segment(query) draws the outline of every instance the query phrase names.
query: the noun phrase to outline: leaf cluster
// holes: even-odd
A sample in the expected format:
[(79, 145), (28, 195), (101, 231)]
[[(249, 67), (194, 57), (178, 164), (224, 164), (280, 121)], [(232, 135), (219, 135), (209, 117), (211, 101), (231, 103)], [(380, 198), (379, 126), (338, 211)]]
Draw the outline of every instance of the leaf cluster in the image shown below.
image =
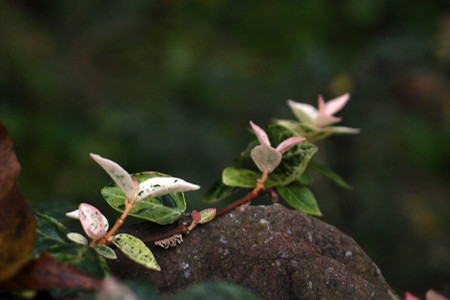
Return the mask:
[[(313, 182), (310, 170), (318, 172), (338, 185), (344, 188), (351, 188), (338, 174), (316, 162), (310, 161), (319, 148), (308, 140), (300, 143), (283, 153), (281, 162), (275, 170), (269, 174), (264, 183), (264, 188), (275, 190), (287, 204), (293, 208), (312, 215), (321, 216), (322, 214), (316, 199), (309, 187)], [(261, 173), (251, 158), (251, 151), (258, 143), (257, 139), (250, 142), (246, 148), (236, 160), (235, 165), (225, 168), (222, 173), (222, 178), (215, 183), (207, 192), (203, 200), (209, 203), (214, 203), (228, 198), (237, 193), (242, 189), (254, 189), (257, 185), (258, 181), (261, 177)], [(272, 145), (277, 145), (290, 138), (298, 136), (298, 134), (288, 127), (277, 124), (270, 124), (264, 129)]]

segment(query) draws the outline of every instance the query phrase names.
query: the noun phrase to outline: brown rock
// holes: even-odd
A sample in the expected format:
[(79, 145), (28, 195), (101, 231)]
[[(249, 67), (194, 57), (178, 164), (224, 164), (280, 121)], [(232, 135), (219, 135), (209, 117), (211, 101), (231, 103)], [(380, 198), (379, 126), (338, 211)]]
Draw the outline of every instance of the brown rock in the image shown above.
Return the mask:
[[(144, 278), (154, 282), (161, 292), (174, 293), (194, 283), (219, 280), (233, 282), (247, 288), (262, 299), (400, 299), (385, 281), (379, 269), (357, 244), (354, 240), (327, 223), (298, 211), (290, 210), (280, 205), (276, 204), (271, 206), (249, 206), (237, 209), (207, 224), (198, 226), (190, 235), (184, 237), (184, 243), (174, 248), (166, 250), (149, 245), (162, 269), (161, 273), (152, 271), (131, 262), (120, 253), (118, 260), (111, 263), (111, 271), (120, 278)], [(126, 232), (143, 237), (161, 229), (153, 225), (145, 224), (127, 227)]]

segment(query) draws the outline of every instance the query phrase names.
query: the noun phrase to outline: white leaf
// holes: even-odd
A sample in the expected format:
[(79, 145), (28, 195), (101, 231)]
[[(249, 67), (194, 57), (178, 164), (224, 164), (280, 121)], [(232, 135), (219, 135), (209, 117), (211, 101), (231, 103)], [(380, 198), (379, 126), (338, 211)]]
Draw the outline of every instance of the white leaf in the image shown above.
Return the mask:
[(90, 155), (110, 176), (117, 185), (124, 193), (127, 199), (134, 199), (136, 190), (133, 181), (131, 177), (121, 166), (114, 162), (108, 159), (102, 157), (96, 154), (91, 153)]
[(79, 220), (79, 211), (77, 208), (76, 210), (69, 212), (68, 212), (65, 214), (67, 217)]
[(197, 190), (200, 186), (190, 183), (178, 178), (172, 177), (154, 177), (139, 183), (139, 190), (137, 198), (137, 201), (147, 198), (152, 197), (156, 197), (172, 193)]
[(74, 232), (71, 232), (66, 235), (68, 239), (75, 243), (83, 245), (87, 245), (88, 244), (88, 240), (82, 235), (78, 233)]
[(288, 100), (288, 104), (291, 108), (294, 114), (297, 118), (299, 120), (302, 122), (309, 124), (314, 124), (316, 118), (318, 114), (318, 110), (313, 106), (309, 104), (301, 103), (290, 100)]

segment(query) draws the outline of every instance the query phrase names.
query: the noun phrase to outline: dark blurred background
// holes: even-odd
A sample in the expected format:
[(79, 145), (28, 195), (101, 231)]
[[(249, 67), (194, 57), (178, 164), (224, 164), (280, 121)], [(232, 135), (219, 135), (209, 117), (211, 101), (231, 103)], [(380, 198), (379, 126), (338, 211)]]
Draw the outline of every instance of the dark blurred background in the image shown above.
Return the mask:
[(401, 294), (408, 290), (422, 297), (427, 289), (433, 288), (448, 295), (450, 291), (450, 207), (449, 166), (450, 111), (448, 78), (450, 62), (450, 15), (445, 1), (381, 1), (375, 0), (251, 1), (49, 1), (1, 1), (1, 93), (0, 116), (11, 135), (22, 167), (21, 188), (35, 209), (53, 203), (88, 202), (104, 209), (106, 214), (116, 215), (102, 200), (99, 191), (110, 179), (88, 156), (91, 151), (117, 161), (129, 171), (158, 170), (201, 185), (203, 190), (186, 194), (190, 209), (204, 206), (200, 200), (206, 190), (252, 138), (247, 130), (249, 119), (264, 127), (274, 118), (295, 119), (286, 103), (287, 99), (315, 104), (319, 93), (328, 99), (350, 91), (352, 96), (346, 108), (337, 115), (344, 118), (340, 125), (361, 128), (360, 135), (336, 136), (318, 143), (320, 149), (315, 158), (341, 174), (355, 188), (350, 191), (342, 190), (320, 177), (315, 178), (313, 189), (327, 221), (353, 237), (378, 265), (389, 283)]

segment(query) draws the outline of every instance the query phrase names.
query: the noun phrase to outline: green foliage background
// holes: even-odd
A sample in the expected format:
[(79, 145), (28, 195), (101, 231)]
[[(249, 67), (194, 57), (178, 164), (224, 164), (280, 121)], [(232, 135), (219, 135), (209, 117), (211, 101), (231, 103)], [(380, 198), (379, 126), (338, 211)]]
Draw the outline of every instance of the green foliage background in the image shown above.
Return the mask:
[(389, 283), (402, 295), (406, 289), (422, 296), (429, 287), (450, 293), (449, 214), (449, 153), (450, 113), (448, 77), (450, 57), (449, 36), (450, 20), (444, 1), (389, 1), (363, 0), (271, 1), (251, 2), (218, 0), (208, 1), (1, 1), (1, 93), (0, 116), (9, 130), (22, 166), (21, 188), (35, 208), (50, 200), (83, 201), (105, 208), (106, 214), (116, 215), (103, 202), (99, 191), (110, 179), (88, 156), (89, 152), (99, 153), (118, 162), (130, 172), (157, 170), (202, 185), (203, 190), (186, 194), (190, 208), (201, 206), (199, 200), (209, 186), (245, 147), (251, 137), (247, 130), (249, 120), (265, 126), (273, 118), (294, 118), (286, 104), (287, 99), (315, 104), (319, 92), (327, 99), (349, 91), (353, 94), (348, 105), (339, 115), (344, 119), (342, 125), (362, 128), (358, 136), (333, 137), (320, 143), (315, 159), (330, 166), (355, 187), (352, 191), (341, 190), (320, 177), (316, 177), (313, 187), (325, 219), (353, 237), (378, 264)]

